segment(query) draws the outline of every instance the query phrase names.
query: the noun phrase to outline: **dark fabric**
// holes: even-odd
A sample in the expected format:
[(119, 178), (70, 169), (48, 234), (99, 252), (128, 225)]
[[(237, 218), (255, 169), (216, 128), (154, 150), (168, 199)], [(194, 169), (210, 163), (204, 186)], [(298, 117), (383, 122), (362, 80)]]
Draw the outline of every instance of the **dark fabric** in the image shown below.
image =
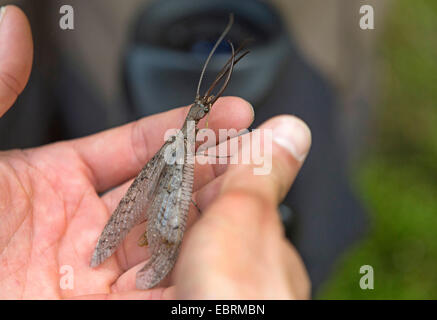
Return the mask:
[(298, 116), (308, 124), (312, 132), (312, 147), (303, 167), (284, 202), (291, 210), (293, 214), (291, 221), (286, 223), (287, 235), (296, 246), (308, 269), (315, 292), (329, 274), (335, 262), (340, 255), (365, 232), (367, 224), (365, 213), (350, 188), (347, 176), (346, 150), (338, 137), (335, 114), (338, 110), (333, 92), (324, 79), (299, 56), (294, 52), (289, 58), (287, 66), (263, 104), (257, 108), (254, 127), (273, 116), (286, 113)]

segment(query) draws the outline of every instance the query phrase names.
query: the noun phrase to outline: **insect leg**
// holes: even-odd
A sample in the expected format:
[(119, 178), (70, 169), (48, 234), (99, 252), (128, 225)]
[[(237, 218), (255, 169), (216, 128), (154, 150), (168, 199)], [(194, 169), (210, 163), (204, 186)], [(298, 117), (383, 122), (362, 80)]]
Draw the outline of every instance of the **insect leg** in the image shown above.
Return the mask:
[(201, 215), (202, 212), (196, 203), (192, 198), (191, 200), (192, 204), (194, 205)]
[(147, 246), (148, 244), (147, 235), (147, 231), (143, 233), (138, 240), (137, 244), (139, 244), (137, 245), (141, 247), (143, 246)]

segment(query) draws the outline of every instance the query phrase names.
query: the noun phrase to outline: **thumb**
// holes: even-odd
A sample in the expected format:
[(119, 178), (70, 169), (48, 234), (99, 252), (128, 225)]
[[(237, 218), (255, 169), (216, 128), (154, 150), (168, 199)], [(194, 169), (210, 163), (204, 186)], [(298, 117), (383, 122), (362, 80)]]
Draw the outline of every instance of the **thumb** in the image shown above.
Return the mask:
[[(307, 298), (309, 290), (309, 283), (304, 264), (293, 247), (286, 241), (277, 206), (290, 188), (303, 163), (311, 145), (311, 132), (303, 121), (293, 116), (285, 115), (275, 117), (262, 124), (260, 128), (265, 137), (272, 137), (266, 140), (254, 132), (249, 134), (252, 141), (242, 141), (238, 154), (242, 159), (239, 163), (230, 165), (223, 176), (218, 196), (193, 227), (184, 239), (180, 257), (175, 272), (176, 287), (178, 297), (188, 298), (227, 299), (260, 299)], [(247, 163), (243, 160), (243, 154), (258, 145), (268, 160), (271, 155), (271, 168), (262, 174), (255, 174), (258, 160)]]
[(31, 31), (29, 23), (25, 15), (18, 7), (10, 5), (0, 8), (0, 118), (10, 108), (15, 101), (17, 97), (23, 90), (28, 80), (31, 69), (33, 57), (33, 45)]

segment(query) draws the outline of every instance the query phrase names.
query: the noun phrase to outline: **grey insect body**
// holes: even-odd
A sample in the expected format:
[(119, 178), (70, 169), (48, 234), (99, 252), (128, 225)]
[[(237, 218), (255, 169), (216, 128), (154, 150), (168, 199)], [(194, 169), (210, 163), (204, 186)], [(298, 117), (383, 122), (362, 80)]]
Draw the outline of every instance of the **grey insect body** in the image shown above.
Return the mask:
[[(91, 267), (96, 267), (114, 253), (117, 248), (132, 228), (143, 221), (147, 221), (146, 231), (141, 242), (148, 247), (151, 252), (151, 257), (140, 271), (136, 274), (136, 288), (141, 289), (147, 289), (156, 286), (172, 269), (176, 261), (185, 230), (189, 207), (191, 202), (194, 177), (194, 141), (189, 141), (189, 125), (194, 123), (196, 130), (198, 122), (208, 114), (214, 104), (224, 91), (228, 84), (234, 66), (248, 51), (243, 52), (240, 56), (236, 57), (242, 49), (243, 45), (235, 51), (231, 42), (232, 55), (204, 96), (200, 96), (199, 91), (205, 69), (215, 50), (232, 26), (233, 16), (231, 15), (229, 24), (216, 43), (207, 59), (202, 71), (195, 100), (188, 113), (181, 131), (171, 139), (166, 141), (160, 149), (144, 167), (133, 182), (110, 218), (100, 236), (90, 263)], [(215, 97), (211, 94), (212, 90), (225, 75), (227, 75), (224, 84)], [(184, 152), (177, 152), (181, 145)]]

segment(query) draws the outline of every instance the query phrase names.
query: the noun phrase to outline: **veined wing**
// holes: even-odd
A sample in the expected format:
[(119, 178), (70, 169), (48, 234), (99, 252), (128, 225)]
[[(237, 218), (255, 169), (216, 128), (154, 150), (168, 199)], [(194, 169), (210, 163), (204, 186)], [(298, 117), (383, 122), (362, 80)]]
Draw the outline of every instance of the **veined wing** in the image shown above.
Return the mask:
[(96, 267), (113, 254), (119, 245), (124, 239), (130, 230), (137, 224), (145, 220), (147, 211), (152, 196), (158, 183), (159, 178), (166, 165), (164, 159), (164, 150), (168, 143), (167, 141), (154, 156), (143, 168), (131, 185), (126, 193), (120, 201), (117, 207), (110, 218), (100, 236), (92, 257), (90, 267)]
[(142, 269), (136, 274), (136, 287), (139, 289), (147, 289), (155, 286), (172, 270), (177, 258), (185, 229), (189, 206), (191, 201), (194, 176), (194, 164), (187, 160), (188, 158), (185, 148), (184, 164), (174, 164), (171, 170), (164, 170), (155, 191), (155, 195), (149, 209), (147, 227), (147, 239), (151, 253), (151, 257)]

